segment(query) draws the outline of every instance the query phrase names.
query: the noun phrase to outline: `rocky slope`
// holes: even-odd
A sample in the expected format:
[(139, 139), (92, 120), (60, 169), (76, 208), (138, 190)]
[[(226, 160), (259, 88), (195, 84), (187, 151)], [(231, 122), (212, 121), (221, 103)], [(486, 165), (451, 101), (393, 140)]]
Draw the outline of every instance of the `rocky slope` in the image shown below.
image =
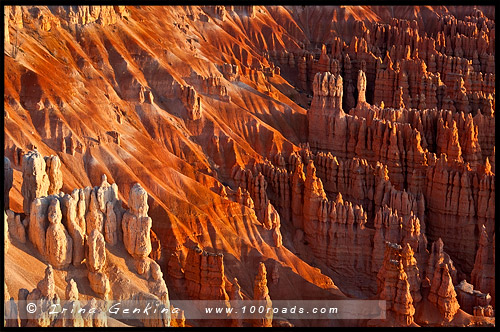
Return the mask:
[[(494, 325), (495, 293), (494, 283), (495, 151), (495, 44), (494, 7), (316, 6), (5, 6), (4, 55), (4, 205), (6, 261), (5, 296), (10, 326), (289, 326), (471, 326)], [(95, 317), (21, 317), (14, 301), (28, 298), (48, 304), (61, 298), (76, 307), (92, 299), (148, 299), (168, 308), (173, 300), (260, 300), (270, 309), (274, 300), (321, 299), (380, 299), (388, 301), (386, 321), (298, 320), (289, 322), (275, 314), (251, 320), (236, 315), (227, 320), (191, 320), (182, 313), (162, 315), (141, 321), (116, 320), (98, 312)]]

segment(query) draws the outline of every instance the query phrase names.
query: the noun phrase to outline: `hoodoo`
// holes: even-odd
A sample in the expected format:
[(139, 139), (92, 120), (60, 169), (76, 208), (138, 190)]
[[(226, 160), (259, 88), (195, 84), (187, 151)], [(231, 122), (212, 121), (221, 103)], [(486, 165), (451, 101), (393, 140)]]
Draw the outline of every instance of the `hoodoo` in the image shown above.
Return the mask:
[[(292, 327), (495, 327), (495, 37), (495, 5), (289, 6), (262, 5), (108, 6), (82, 6), (4, 5), (4, 216), (5, 326), (30, 327)], [(371, 307), (386, 318), (365, 320), (363, 305), (353, 306), (352, 319), (337, 319), (298, 312), (305, 300), (321, 302), (382, 300), (386, 307)], [(141, 311), (121, 316), (110, 313), (110, 306), (120, 301)], [(58, 304), (66, 311), (51, 316), (42, 310)], [(23, 301), (33, 302), (40, 310), (31, 313)], [(203, 307), (213, 306), (214, 314), (208, 314)]]

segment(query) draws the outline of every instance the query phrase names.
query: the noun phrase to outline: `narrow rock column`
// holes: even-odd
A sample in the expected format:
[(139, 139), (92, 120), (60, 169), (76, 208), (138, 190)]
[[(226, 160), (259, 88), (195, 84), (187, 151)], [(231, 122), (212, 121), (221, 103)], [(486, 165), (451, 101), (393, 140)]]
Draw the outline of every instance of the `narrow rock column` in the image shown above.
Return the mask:
[(41, 308), (43, 310), (38, 310), (33, 313), (27, 312), (27, 319), (25, 327), (46, 327), (51, 326), (56, 316), (48, 314), (50, 309), (55, 305), (56, 307), (60, 304), (60, 300), (55, 291), (54, 269), (49, 264), (45, 270), (45, 275), (43, 279), (39, 281), (36, 288), (26, 296), (27, 303), (34, 302), (37, 308)]
[(54, 324), (55, 327), (84, 327), (84, 321), (82, 316), (80, 312), (81, 306), (79, 299), (79, 293), (76, 282), (72, 279), (70, 279), (65, 290), (65, 296), (66, 302), (58, 316)]
[(9, 193), (13, 183), (13, 168), (11, 167), (11, 163), (9, 159), (6, 157), (4, 157), (4, 210), (8, 210), (9, 208)]
[(364, 106), (369, 106), (369, 105), (366, 101), (366, 76), (365, 74), (361, 69), (358, 74), (357, 88), (358, 90), (357, 108), (361, 108)]
[(73, 241), (73, 265), (78, 266), (80, 265), (84, 258), (84, 252), (85, 230), (81, 228), (79, 222), (77, 213), (77, 209), (79, 194), (79, 190), (75, 189), (71, 195), (66, 194), (63, 198), (62, 202), (66, 216), (66, 226), (69, 233)]
[[(258, 272), (255, 278), (254, 287), (254, 300), (259, 300), (265, 308), (265, 310), (262, 319), (253, 319), (253, 327), (271, 327), (273, 318), (272, 303), (270, 298), (268, 289), (267, 284), (267, 275), (266, 268), (263, 262), (260, 262), (259, 265)], [(268, 313), (268, 308), (272, 308), (270, 309)]]
[(44, 159), (37, 150), (32, 150), (23, 156), (22, 167), (23, 181), (21, 191), (23, 198), (23, 210), (26, 215), (30, 215), (31, 208), (31, 204), (35, 198), (46, 196), (50, 185), (49, 177), (46, 173), (46, 164)]
[(72, 239), (61, 222), (62, 218), (62, 213), (60, 207), (59, 199), (53, 198), (50, 203), (47, 215), (50, 225), (47, 230), (45, 237), (45, 255), (50, 264), (59, 269), (66, 267), (72, 262), (73, 244)]
[(106, 261), (106, 253), (104, 236), (97, 229), (93, 229), (88, 239), (88, 244), (86, 256), (88, 271), (88, 276), (91, 288), (98, 294), (106, 299), (110, 291), (110, 287), (108, 278), (104, 272), (104, 269)]
[(436, 305), (443, 318), (446, 322), (450, 322), (458, 311), (460, 307), (457, 300), (457, 295), (452, 282), (452, 279), (449, 272), (448, 265), (443, 263), (438, 266), (434, 272), (434, 275), (431, 284), (430, 292), (428, 296), (428, 300)]
[(7, 219), (8, 219), (6, 212), (4, 210), (4, 255), (6, 255), (8, 251), (8, 249), (10, 245), (9, 232), (8, 227), (8, 223)]
[(63, 185), (63, 179), (61, 169), (61, 162), (58, 156), (51, 155), (50, 157), (45, 157), (44, 159), (46, 163), (46, 172), (49, 178), (49, 182), (48, 195), (57, 194), (59, 193)]
[(123, 235), (123, 241), (128, 253), (133, 257), (137, 259), (144, 259), (151, 253), (152, 247), (151, 245), (150, 230), (152, 226), (152, 220), (147, 214), (149, 208), (147, 202), (148, 194), (138, 182), (130, 189), (129, 200), (129, 205), (130, 209), (123, 215), (122, 225)]

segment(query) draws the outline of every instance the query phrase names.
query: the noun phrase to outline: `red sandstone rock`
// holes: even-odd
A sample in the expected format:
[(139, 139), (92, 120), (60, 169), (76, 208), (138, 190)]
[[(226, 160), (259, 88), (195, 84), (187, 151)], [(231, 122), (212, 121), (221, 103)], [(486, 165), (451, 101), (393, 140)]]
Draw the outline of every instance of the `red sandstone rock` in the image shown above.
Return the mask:
[(480, 234), (479, 247), (477, 251), (474, 266), (471, 275), (471, 283), (480, 291), (491, 294), (493, 305), (495, 302), (495, 286), (494, 277), (495, 279), (494, 250), (495, 243), (494, 239), (494, 235), (491, 242), (483, 224), (480, 229)]
[(71, 278), (67, 285), (65, 292), (65, 300), (67, 300), (63, 307), (65, 310), (61, 309), (61, 313), (58, 314), (54, 324), (55, 327), (84, 327), (84, 321), (82, 315), (80, 311), (81, 307), (81, 303), (77, 300), (79, 299), (79, 294), (76, 282)]
[(177, 292), (185, 291), (185, 287), (184, 270), (182, 266), (180, 261), (179, 252), (175, 250), (170, 256), (168, 262), (167, 270), (169, 276), (172, 281), (174, 288)]
[(4, 326), (7, 327), (20, 327), (21, 323), (19, 319), (19, 315), (17, 305), (13, 297), (10, 297), (8, 290), (7, 284), (5, 282), (4, 284), (4, 304), (5, 302), (4, 311)]
[(23, 177), (22, 192), (24, 200), (23, 201), (23, 209), (25, 214), (30, 215), (30, 208), (32, 203), (35, 198), (46, 196), (50, 183), (49, 178), (46, 173), (46, 164), (39, 152), (35, 150), (36, 151), (31, 151), (27, 154), (23, 156)]
[(86, 230), (88, 236), (95, 229), (99, 231), (100, 233), (104, 233), (104, 214), (100, 210), (99, 204), (96, 195), (96, 190), (92, 190), (90, 194), (90, 200), (85, 218)]
[(89, 236), (88, 241), (88, 246), (86, 258), (87, 259), (88, 275), (90, 285), (93, 291), (106, 299), (111, 289), (108, 278), (104, 272), (104, 266), (106, 262), (106, 254), (104, 236), (96, 229), (94, 229)]
[(188, 252), (184, 269), (187, 292), (191, 298), (205, 300), (221, 300), (228, 301), (229, 297), (225, 289), (225, 282), (223, 258), (222, 254), (209, 253), (201, 249), (198, 246), (194, 248), (188, 248)]
[(148, 193), (142, 188), (140, 184), (136, 183), (130, 190), (129, 201), (130, 210), (125, 213), (122, 220), (123, 240), (125, 247), (129, 253), (131, 255), (135, 258), (147, 257), (150, 253), (152, 249), (151, 244), (150, 231), (152, 224), (151, 218), (147, 214), (149, 208), (147, 202)]
[(257, 327), (272, 327), (273, 314), (272, 310), (267, 310), (267, 308), (272, 308), (272, 302), (269, 295), (267, 284), (267, 274), (266, 269), (264, 263), (260, 262), (259, 265), (258, 272), (255, 278), (254, 287), (253, 298), (263, 305), (265, 309), (262, 319), (254, 319), (252, 326)]
[(24, 225), (21, 221), (20, 215), (19, 214), (15, 214), (14, 212), (10, 210), (6, 210), (5, 213), (7, 217), (7, 225), (9, 225), (5, 228), (6, 232), (8, 229), (8, 232), (11, 237), (16, 239), (22, 243), (26, 243), (26, 229)]
[[(54, 305), (60, 301), (55, 291), (54, 271), (51, 265), (48, 265), (45, 271), (44, 279), (38, 282), (37, 287), (27, 295), (26, 299), (28, 302), (32, 302), (39, 307), (44, 303), (49, 306)], [(26, 325), (28, 327), (47, 327), (51, 325), (55, 318), (54, 315), (49, 315), (48, 312), (43, 313), (38, 310), (31, 314), (28, 310)]]
[(385, 247), (384, 262), (380, 270), (377, 275), (379, 299), (386, 301), (386, 309), (389, 315), (394, 315), (398, 324), (404, 326), (410, 326), (413, 322), (413, 317), (415, 313), (415, 309), (413, 305), (413, 299), (410, 290), (410, 286), (406, 272), (401, 261), (401, 255), (402, 247), (394, 243), (386, 242)]
[(118, 224), (115, 212), (114, 211), (114, 207), (112, 202), (107, 202), (106, 207), (106, 219), (104, 223), (104, 233), (106, 241), (107, 242), (112, 245), (115, 245), (118, 241)]
[(197, 120), (201, 118), (202, 109), (201, 106), (201, 100), (196, 91), (190, 86), (186, 86), (188, 87), (183, 87), (182, 92), (182, 99), (184, 103), (188, 113), (189, 119), (193, 120)]
[(58, 194), (63, 184), (62, 174), (61, 169), (61, 163), (60, 159), (56, 156), (44, 157), (46, 164), (46, 172), (48, 176), (50, 184), (47, 193), (49, 195)]
[[(419, 276), (432, 279), (439, 263), (446, 263), (453, 282), (466, 277), (489, 286), (494, 271), (494, 181), (495, 39), (493, 7), (476, 6), (356, 7), (194, 7), (159, 8), (113, 6), (6, 7), (5, 32), (5, 149), (14, 170), (7, 220), (12, 239), (21, 238), (26, 226), (34, 249), (45, 255), (50, 200), (59, 200), (63, 224), (73, 241), (73, 263), (79, 264), (84, 238), (97, 227), (108, 244), (120, 244), (123, 209), (117, 195), (126, 196), (131, 183), (139, 182), (148, 191), (151, 211), (137, 219), (151, 223), (168, 253), (176, 246), (168, 243), (196, 235), (201, 243), (233, 256), (226, 272), (241, 281), (240, 293), (251, 294), (252, 254), (280, 261), (279, 285), (283, 292), (317, 294), (320, 298), (338, 290), (324, 283), (324, 275), (334, 274), (336, 286), (354, 296), (369, 297), (375, 295), (376, 273), (383, 264), (384, 240), (395, 241), (403, 246), (395, 274), (387, 280), (393, 306), (384, 325), (412, 325), (413, 307), (419, 312), (418, 283)], [(20, 159), (35, 146), (46, 155), (58, 154), (62, 167), (39, 167), (34, 178), (27, 169), (20, 189)], [(164, 289), (160, 268), (142, 253), (133, 262), (151, 294)], [(218, 291), (223, 280), (219, 259), (199, 263), (200, 281)], [(474, 319), (462, 313), (454, 324), (490, 324), (493, 306), (477, 302), (471, 308)], [(184, 258), (180, 252), (169, 260), (168, 273), (172, 283), (180, 282), (176, 296), (186, 296), (182, 266)], [(6, 257), (6, 277), (14, 270), (29, 279), (38, 264), (35, 259), (29, 269), (12, 259), (12, 245)], [(147, 226), (137, 242), (124, 229), (127, 250), (151, 236), (151, 257), (156, 255), (154, 236)], [(437, 305), (449, 317), (446, 300), (453, 306), (449, 283), (436, 291)], [(36, 325), (80, 325), (70, 316), (65, 324), (62, 316), (47, 324), (42, 317), (32, 321)], [(108, 325), (101, 312), (83, 317), (84, 325)], [(103, 172), (120, 184), (122, 192), (105, 181), (93, 188)], [(285, 288), (288, 281), (303, 280), (316, 288), (310, 293), (308, 287)], [(155, 315), (145, 326), (168, 326), (168, 318)], [(64, 177), (64, 189), (89, 186), (66, 195), (47, 196), (60, 191)], [(45, 192), (34, 187), (44, 186), (43, 171), (50, 179)], [(476, 231), (476, 225), (485, 226), (486, 241)], [(426, 249), (426, 237), (435, 242), (429, 254)], [(129, 211), (125, 218), (127, 223), (140, 213)], [(58, 290), (66, 288), (59, 277), (54, 279)], [(103, 276), (91, 275), (95, 284), (102, 284)], [(306, 106), (311, 92), (314, 96), (310, 108)], [(29, 58), (30, 69), (21, 66)], [(201, 288), (198, 295), (212, 292)], [(355, 94), (361, 101), (356, 108)]]
[(460, 307), (456, 298), (456, 294), (448, 268), (448, 264), (439, 264), (436, 268), (431, 284), (430, 292), (428, 298), (429, 301), (437, 306), (445, 322), (451, 321), (459, 309)]
[(4, 210), (4, 254), (6, 254), (10, 245), (9, 231), (8, 230), (9, 225), (7, 219), (8, 219), (7, 215)]
[(45, 252), (45, 236), (48, 225), (46, 218), (47, 209), (49, 205), (49, 199), (43, 198), (36, 198), (31, 205), (29, 221), (29, 225), (28, 232), (29, 239), (35, 248), (43, 255)]
[(466, 282), (466, 280), (462, 280), (455, 288), (457, 295), (457, 300), (459, 304), (461, 309), (471, 314), (475, 314), (475, 307), (488, 307), (491, 300), (491, 296), (474, 289), (473, 285)]
[(10, 160), (6, 157), (4, 157), (4, 205), (5, 209), (9, 209), (9, 193), (12, 186), (13, 180), (13, 169), (12, 169)]
[(366, 77), (365, 73), (361, 70), (360, 69), (358, 76), (357, 88), (358, 92), (358, 98), (356, 108), (361, 108), (366, 107), (367, 103), (366, 102)]
[(73, 244), (72, 239), (65, 228), (61, 223), (62, 215), (59, 200), (55, 199), (52, 199), (48, 208), (47, 215), (49, 226), (46, 231), (45, 248), (45, 254), (50, 264), (59, 269), (67, 266), (72, 263), (73, 253)]
[(77, 205), (79, 202), (79, 196), (80, 190), (75, 189), (71, 195), (66, 194), (62, 200), (63, 223), (66, 227), (68, 232), (72, 238), (73, 248), (73, 257), (72, 259), (73, 265), (78, 266), (80, 265), (84, 258), (84, 252), (85, 230), (80, 225), (77, 215)]
[(149, 257), (155, 261), (159, 261), (161, 257), (161, 252), (162, 248), (161, 243), (158, 237), (154, 232), (155, 231), (151, 230), (151, 242), (152, 250), (149, 256)]

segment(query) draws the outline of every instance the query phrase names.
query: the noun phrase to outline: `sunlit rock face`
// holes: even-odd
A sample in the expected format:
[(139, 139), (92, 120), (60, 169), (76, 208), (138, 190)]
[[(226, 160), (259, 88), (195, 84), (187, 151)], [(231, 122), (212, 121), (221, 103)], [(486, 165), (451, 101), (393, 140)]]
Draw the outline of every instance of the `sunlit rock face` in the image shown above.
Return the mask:
[(196, 326), (345, 326), (338, 320), (289, 319), (269, 312), (250, 319), (239, 313), (222, 320), (189, 318), (189, 311), (156, 314), (148, 319), (123, 320), (107, 317), (104, 306), (94, 313), (28, 317), (16, 299), (28, 299), (49, 305), (67, 299), (67, 308), (87, 308), (104, 300), (147, 300), (162, 308), (175, 307), (175, 300), (220, 300), (228, 308), (232, 299), (260, 301), (268, 310), (281, 300), (381, 299), (387, 301), (386, 320), (351, 321), (352, 326), (494, 326), (495, 303), (495, 6), (223, 6), (4, 6), (4, 190), (6, 326)]

